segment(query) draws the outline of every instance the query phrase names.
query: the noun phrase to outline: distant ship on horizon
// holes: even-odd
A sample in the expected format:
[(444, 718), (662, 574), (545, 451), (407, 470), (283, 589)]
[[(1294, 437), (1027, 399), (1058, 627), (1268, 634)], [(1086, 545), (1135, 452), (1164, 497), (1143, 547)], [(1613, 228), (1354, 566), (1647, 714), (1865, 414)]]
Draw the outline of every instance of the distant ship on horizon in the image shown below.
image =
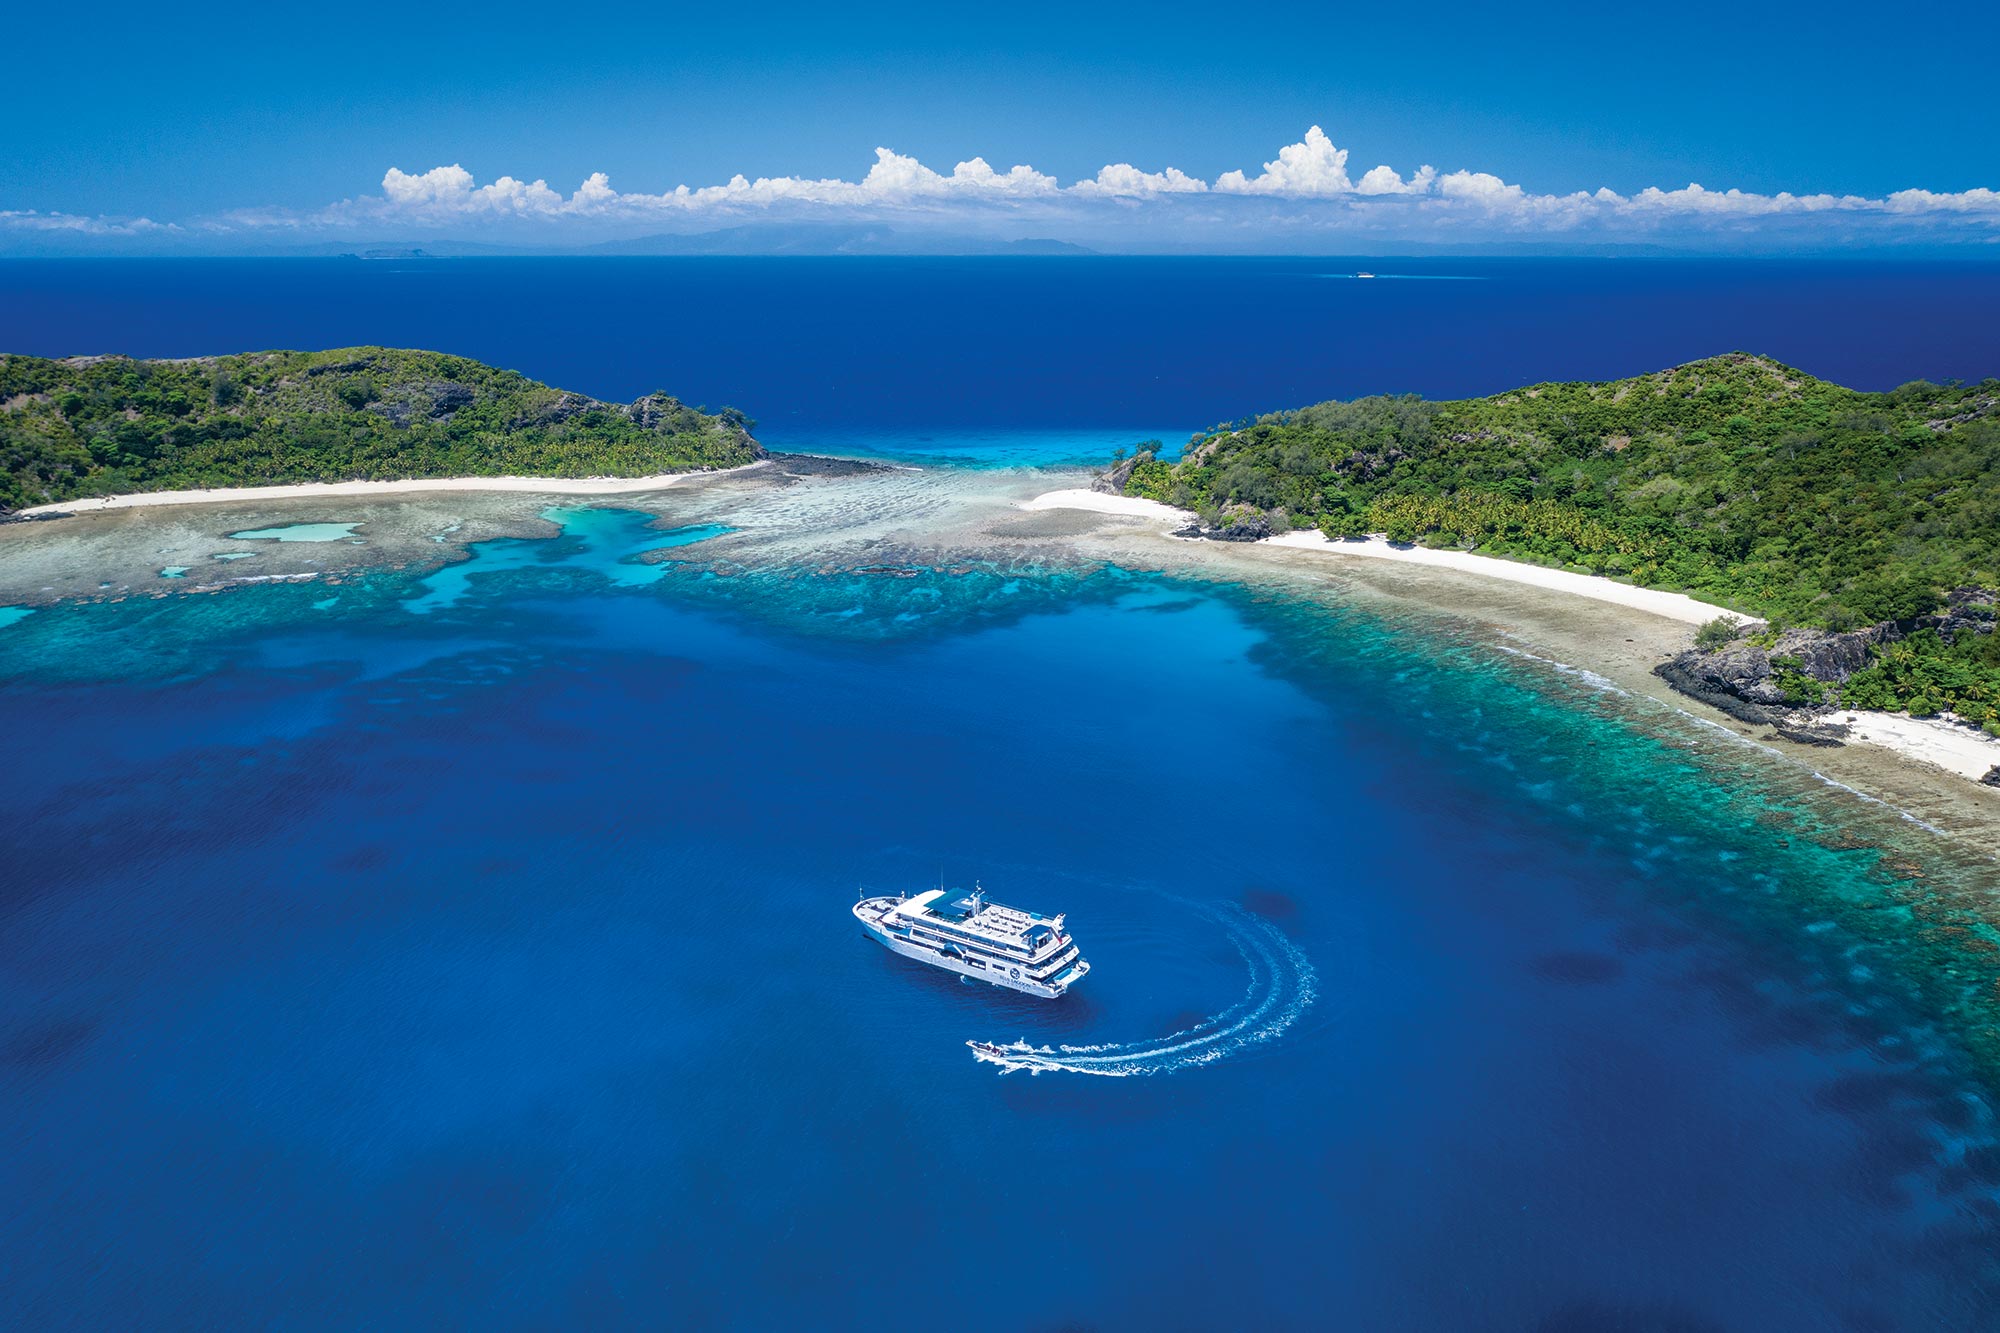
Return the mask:
[(868, 935), (896, 953), (961, 975), (1047, 999), (1059, 998), (1091, 969), (1065, 928), (1065, 914), (1049, 917), (988, 901), (977, 883), (971, 891), (936, 889), (914, 895), (864, 897), (851, 909)]

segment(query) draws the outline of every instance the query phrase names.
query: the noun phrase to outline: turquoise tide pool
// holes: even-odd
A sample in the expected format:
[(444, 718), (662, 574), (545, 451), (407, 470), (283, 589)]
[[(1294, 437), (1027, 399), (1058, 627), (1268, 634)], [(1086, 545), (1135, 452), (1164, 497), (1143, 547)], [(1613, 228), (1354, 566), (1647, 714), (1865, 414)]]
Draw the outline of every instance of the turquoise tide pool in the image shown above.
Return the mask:
[(447, 566), (422, 580), (424, 594), (404, 604), (409, 611), (422, 615), (459, 602), (477, 580), (509, 571), (585, 570), (616, 587), (640, 587), (653, 583), (667, 572), (665, 564), (640, 562), (639, 555), (696, 543), (731, 530), (724, 525), (696, 525), (668, 531), (660, 531), (642, 516), (623, 511), (577, 507), (551, 507), (541, 517), (561, 527), (561, 540), (499, 539), (474, 545), (467, 560)]
[(266, 540), (286, 543), (313, 542), (331, 542), (352, 539), (356, 528), (362, 526), (359, 522), (340, 523), (334, 522), (310, 522), (277, 526), (268, 528), (233, 532), (226, 534), (230, 540)]

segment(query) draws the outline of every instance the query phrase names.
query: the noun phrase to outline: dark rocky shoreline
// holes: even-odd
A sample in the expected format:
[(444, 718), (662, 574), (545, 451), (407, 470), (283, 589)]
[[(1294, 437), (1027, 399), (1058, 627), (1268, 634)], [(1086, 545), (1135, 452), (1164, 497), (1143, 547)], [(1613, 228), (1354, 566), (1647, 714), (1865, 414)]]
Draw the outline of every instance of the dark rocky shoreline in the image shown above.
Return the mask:
[[(1963, 633), (1991, 634), (1996, 626), (1990, 609), (2000, 595), (1991, 590), (1971, 587), (1952, 590), (1941, 612), (1844, 632), (1795, 628), (1784, 631), (1766, 646), (1743, 636), (1717, 649), (1691, 648), (1654, 667), (1654, 673), (1675, 689), (1747, 724), (1772, 727), (1779, 737), (1804, 744), (1830, 746), (1844, 743), (1848, 729), (1830, 720), (1838, 704), (1805, 700), (1789, 695), (1779, 680), (1777, 663), (1826, 686), (1839, 687), (1868, 664), (1875, 649), (1930, 629), (1948, 642)], [(1983, 780), (2000, 787), (2000, 766)]]

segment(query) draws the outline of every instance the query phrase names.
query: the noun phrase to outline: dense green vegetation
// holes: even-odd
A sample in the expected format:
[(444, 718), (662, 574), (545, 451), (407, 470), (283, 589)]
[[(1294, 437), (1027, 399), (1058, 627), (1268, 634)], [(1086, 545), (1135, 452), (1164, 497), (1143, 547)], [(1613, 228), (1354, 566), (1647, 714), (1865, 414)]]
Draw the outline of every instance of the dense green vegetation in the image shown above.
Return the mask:
[(1702, 651), (1712, 651), (1725, 647), (1736, 639), (1744, 623), (1741, 617), (1724, 614), (1704, 623), (1697, 628), (1694, 637), (1695, 645)]
[(2000, 633), (1958, 633), (1947, 643), (1933, 630), (1925, 629), (1903, 640), (1878, 646), (1869, 664), (1838, 688), (1838, 701), (1845, 706), (1907, 712), (1921, 718), (1948, 711), (2000, 737)]
[(637, 475), (738, 465), (760, 456), (748, 419), (730, 408), (711, 416), (658, 393), (628, 405), (601, 402), (467, 359), (431, 352), (364, 347), (321, 352), (269, 352), (174, 361), (113, 357), (55, 360), (0, 354), (0, 510), (86, 496), (163, 489), (321, 481), (519, 474), (548, 476)]
[[(1489, 398), (1447, 402), (1380, 396), (1274, 414), (1198, 436), (1175, 465), (1142, 448), (1125, 492), (1197, 510), (1211, 525), (1256, 510), (1278, 527), (1317, 527), (1333, 538), (1380, 532), (1397, 541), (1478, 550), (1691, 593), (1769, 619), (1768, 642), (1783, 625), (1843, 630), (1885, 622), (1904, 623), (1847, 682), (1815, 680), (1796, 657), (1773, 657), (1771, 679), (1788, 702), (1953, 714), (2000, 734), (2000, 632), (1942, 634), (1911, 624), (1941, 608), (1950, 589), (2000, 587), (2000, 381), (1942, 386), (1918, 381), (1884, 394), (1845, 389), (1763, 358), (1738, 353), (1614, 383), (1548, 383)], [(1737, 624), (1725, 618), (1700, 629), (1696, 646), (1712, 652), (1736, 638)], [(1992, 620), (1990, 608), (1973, 605), (1971, 620)]]
[(1617, 382), (1545, 384), (1489, 398), (1449, 402), (1380, 396), (1275, 414), (1196, 438), (1177, 465), (1147, 459), (1134, 468), (1126, 492), (1194, 508), (1210, 518), (1247, 505), (1287, 526), (1320, 528), (1333, 536), (1385, 531), (1392, 539), (1475, 549), (1681, 590), (1787, 623), (1844, 628), (1930, 612), (1952, 586), (2000, 583), (2000, 381), (1944, 386), (1918, 382), (1884, 394), (1850, 391), (1763, 358), (1736, 354)]

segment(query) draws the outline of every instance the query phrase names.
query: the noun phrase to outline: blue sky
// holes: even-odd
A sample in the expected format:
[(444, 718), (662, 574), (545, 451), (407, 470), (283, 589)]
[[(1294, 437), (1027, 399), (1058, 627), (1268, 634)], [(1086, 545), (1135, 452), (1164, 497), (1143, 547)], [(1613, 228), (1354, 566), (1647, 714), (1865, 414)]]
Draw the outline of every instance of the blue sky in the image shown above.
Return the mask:
[[(883, 147), (944, 175), (975, 157), (1002, 174), (1022, 163), (1063, 189), (1116, 163), (1214, 184), (1232, 170), (1249, 180), (1317, 125), (1344, 159), (1350, 185), (1381, 163), (1409, 182), (1421, 166), (1501, 182), (1533, 199), (1685, 188), (1877, 201), (1911, 189), (1892, 226), (1863, 220), (1860, 205), (1762, 209), (1675, 197), (1645, 208), (1523, 206), (1483, 187), (1402, 211), (1371, 207), (1360, 232), (1387, 239), (1433, 233), (1455, 207), (1445, 239), (1532, 235), (1768, 238), (1779, 247), (1825, 237), (1983, 244), (2000, 232), (2000, 205), (1964, 192), (2000, 188), (2000, 114), (1981, 78), (1952, 54), (1995, 49), (2000, 24), (1991, 7), (1893, 16), (1823, 5), (1191, 5), (800, 6), (494, 5), (448, 14), (421, 5), (255, 6), (230, 3), (192, 8), (27, 6), (10, 18), (0, 202), (16, 236), (61, 214), (80, 245), (101, 225), (143, 217), (215, 246), (267, 236), (458, 235), (528, 243), (778, 222), (879, 218), (901, 228), (1076, 236), (1097, 244), (1237, 243), (1270, 229), (1303, 243), (1357, 226), (1335, 177), (1234, 205), (1141, 193), (1139, 209), (974, 190), (844, 198), (718, 199), (693, 208), (643, 204), (641, 197), (759, 178), (860, 182)], [(571, 197), (594, 172), (620, 197), (565, 211), (480, 195), (385, 204), (384, 174), (454, 166), (478, 188), (505, 177)]]

